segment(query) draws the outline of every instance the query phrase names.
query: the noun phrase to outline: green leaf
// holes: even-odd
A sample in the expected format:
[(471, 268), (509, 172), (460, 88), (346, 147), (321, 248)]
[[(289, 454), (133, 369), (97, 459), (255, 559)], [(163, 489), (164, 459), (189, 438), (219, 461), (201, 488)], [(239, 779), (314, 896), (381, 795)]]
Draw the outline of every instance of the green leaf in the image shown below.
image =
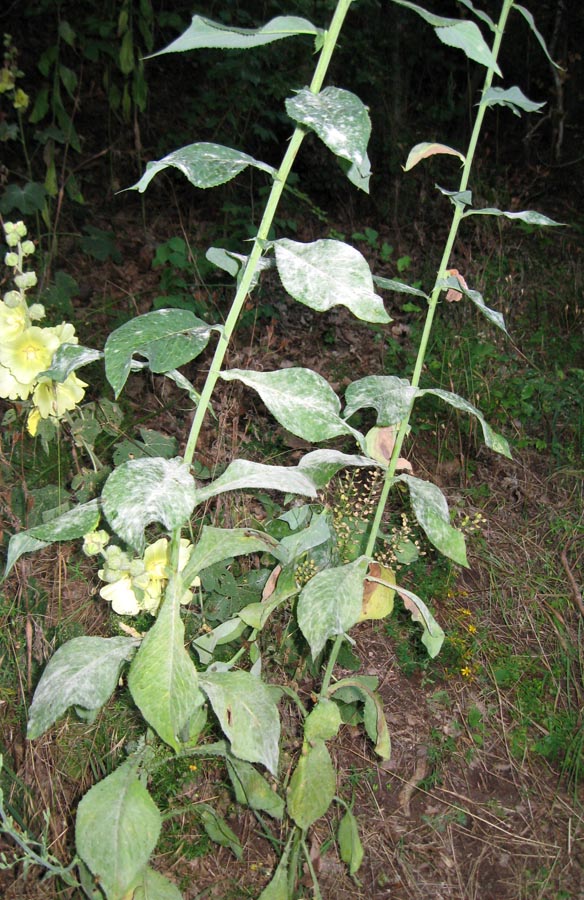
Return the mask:
[(438, 486), (432, 483), (407, 474), (402, 474), (395, 479), (403, 482), (408, 486), (412, 505), (416, 518), (429, 540), (441, 553), (460, 565), (468, 566), (464, 537), (462, 533), (450, 525), (450, 517), (446, 499)]
[(437, 184), (435, 186), (443, 195), (448, 197), (451, 203), (456, 207), (464, 211), (464, 209), (472, 204), (472, 193), (469, 189), (462, 191), (458, 190), (454, 191), (446, 189)]
[(198, 676), (194, 665), (184, 646), (184, 626), (180, 616), (178, 599), (170, 584), (155, 623), (143, 639), (140, 649), (131, 666), (128, 677), (128, 685), (133, 698), (145, 719), (156, 731), (161, 738), (175, 750), (179, 750), (181, 743), (179, 736), (197, 707), (201, 705), (202, 697), (198, 687)]
[(62, 383), (73, 372), (79, 368), (99, 359), (104, 356), (103, 352), (78, 345), (65, 343), (60, 345), (54, 355), (49, 369), (39, 373), (38, 378), (45, 377), (50, 378), (57, 382)]
[(258, 900), (294, 900), (288, 889), (288, 875), (290, 848), (289, 843), (280, 859), (277, 867), (272, 878), (260, 895)]
[(6, 577), (16, 562), (22, 554), (40, 549), (53, 542), (72, 540), (83, 536), (96, 528), (100, 518), (99, 506), (95, 499), (87, 503), (78, 506), (47, 522), (11, 536), (9, 543), (4, 577)]
[(536, 27), (533, 15), (528, 9), (514, 2), (512, 8), (517, 10), (525, 19), (544, 52), (549, 62), (556, 68), (561, 70), (561, 66), (553, 61), (547, 48), (546, 42), (541, 34)]
[(370, 163), (367, 154), (367, 147), (371, 131), (371, 123), (367, 109), (360, 99), (351, 92), (334, 87), (329, 87), (316, 94), (305, 87), (296, 96), (286, 101), (286, 110), (293, 120), (313, 130), (329, 149), (338, 156), (349, 161), (352, 165), (348, 173), (351, 180), (368, 193), (369, 189)]
[(341, 859), (349, 868), (349, 872), (351, 876), (355, 875), (362, 863), (364, 854), (363, 847), (360, 839), (358, 825), (355, 817), (351, 811), (347, 809), (339, 824), (337, 837)]
[(219, 330), (217, 326), (210, 326), (188, 310), (171, 309), (155, 311), (136, 317), (111, 333), (106, 342), (104, 350), (106, 377), (118, 398), (132, 367), (133, 356), (137, 353), (146, 359), (152, 372), (157, 373), (165, 373), (189, 362), (198, 356), (206, 348), (212, 328)]
[(494, 431), (486, 421), (482, 413), (473, 404), (456, 394), (451, 392), (440, 389), (420, 389), (419, 396), (426, 394), (436, 396), (455, 408), (473, 415), (480, 423), (486, 445), (492, 450), (510, 459), (512, 458), (511, 452), (507, 440), (501, 435)]
[(215, 187), (231, 180), (250, 165), (274, 176), (276, 170), (271, 166), (257, 160), (245, 153), (222, 145), (211, 143), (195, 143), (172, 152), (160, 160), (147, 163), (146, 170), (138, 182), (126, 189), (143, 193), (157, 174), (169, 167), (178, 169), (191, 184), (200, 189)]
[(205, 803), (199, 803), (196, 807), (197, 814), (201, 820), (207, 834), (214, 842), (231, 850), (237, 859), (241, 859), (243, 852), (240, 841), (225, 821), (216, 811), (213, 807)]
[(196, 14), (190, 25), (182, 35), (162, 50), (151, 56), (156, 56), (171, 52), (181, 52), (193, 49), (206, 48), (231, 49), (246, 49), (261, 46), (274, 41), (303, 34), (318, 36), (322, 34), (322, 30), (314, 26), (306, 19), (293, 16), (279, 16), (257, 29), (246, 29), (227, 26)]
[(182, 900), (182, 896), (176, 885), (159, 872), (147, 866), (142, 873), (141, 879), (135, 889), (132, 900)]
[(24, 215), (30, 215), (42, 211), (45, 205), (47, 193), (43, 185), (35, 182), (27, 182), (22, 188), (14, 184), (8, 184), (0, 200), (0, 213), (7, 215), (16, 209)]
[(496, 31), (496, 26), (493, 20), (488, 14), (481, 10), (476, 9), (471, 1), (472, 0), (457, 0), (462, 4), (471, 11), (481, 20), (487, 24), (490, 29), (494, 32)]
[(300, 594), (297, 607), (297, 618), (299, 626), (310, 647), (312, 656), (316, 657), (324, 647), (329, 638), (345, 633), (358, 622), (362, 611), (363, 583), (369, 560), (362, 557), (346, 565), (327, 569), (317, 573), (305, 586)]
[(92, 787), (79, 803), (76, 820), (76, 847), (78, 853), (96, 878), (109, 900), (122, 900), (145, 866), (155, 847), (161, 830), (161, 816), (154, 802), (138, 777), (136, 760), (130, 759), (102, 781)]
[(486, 215), (498, 217), (502, 216), (509, 219), (515, 219), (527, 222), (529, 224), (543, 226), (555, 226), (557, 227), (564, 226), (564, 223), (557, 222), (540, 213), (531, 210), (516, 212), (503, 211), (496, 208), (485, 208), (481, 209), (471, 209), (467, 210), (463, 213), (463, 217), (474, 215)]
[(382, 298), (374, 292), (371, 271), (364, 257), (353, 247), (340, 241), (325, 239), (309, 243), (300, 243), (285, 238), (274, 242), (277, 268), (284, 287), (293, 298), (316, 311), (326, 311), (337, 305), (344, 305), (359, 319), (370, 322), (387, 323), (391, 321), (384, 308)]
[(293, 534), (285, 537), (280, 542), (280, 553), (279, 557), (284, 562), (289, 564), (295, 561), (308, 551), (330, 540), (332, 535), (328, 513), (324, 511), (317, 515), (313, 515), (308, 526)]
[(112, 472), (104, 484), (102, 495), (103, 512), (114, 531), (131, 547), (142, 553), (144, 548), (144, 530), (151, 522), (160, 522), (170, 531), (182, 525), (187, 521), (195, 506), (195, 481), (181, 457), (169, 460), (160, 458), (142, 458), (125, 462)]
[(231, 671), (227, 672), (208, 672), (200, 677), (201, 688), (207, 695), (224, 733), (230, 741), (233, 754), (241, 759), (251, 763), (261, 762), (273, 775), (277, 774), (279, 747), (280, 723), (277, 705), (277, 691), (267, 685), (250, 673), (243, 671)]
[(316, 486), (320, 490), (327, 485), (337, 472), (344, 468), (355, 467), (368, 467), (375, 466), (375, 462), (367, 457), (347, 454), (334, 450), (321, 449), (313, 451), (304, 455), (298, 464), (298, 469), (306, 473)]
[(181, 579), (186, 588), (190, 586), (198, 573), (206, 568), (231, 557), (247, 554), (268, 552), (278, 556), (278, 542), (268, 534), (251, 529), (243, 528), (229, 529), (210, 526), (203, 526), (200, 536), (181, 574)]
[(244, 621), (238, 617), (236, 617), (222, 622), (210, 631), (196, 636), (192, 642), (192, 646), (197, 653), (201, 664), (205, 666), (211, 664), (213, 660), (213, 654), (216, 647), (228, 643), (235, 640), (242, 635), (246, 628)]
[(226, 759), (227, 768), (234, 790), (237, 802), (259, 811), (265, 812), (273, 818), (282, 820), (284, 812), (284, 801), (272, 788), (266, 779), (249, 763), (230, 755)]
[(502, 105), (511, 108), (515, 115), (521, 116), (521, 110), (528, 112), (537, 112), (545, 106), (545, 102), (540, 103), (529, 100), (516, 85), (508, 89), (496, 87), (492, 87), (483, 93), (480, 104), (486, 106)]
[(467, 57), (487, 67), (492, 67), (497, 74), (503, 76), (497, 64), (477, 25), (473, 22), (442, 17), (429, 12), (417, 5), (407, 0), (393, 0), (398, 4), (414, 11), (418, 14), (427, 22), (433, 26), (438, 37), (443, 43), (463, 50)]
[(309, 368), (291, 367), (285, 369), (268, 372), (258, 372), (250, 370), (233, 369), (222, 373), (221, 377), (227, 381), (238, 380), (257, 391), (264, 403), (279, 423), (291, 433), (311, 442), (324, 441), (343, 434), (355, 434), (354, 430), (340, 416), (340, 400), (324, 378)]
[(120, 670), (125, 662), (131, 659), (139, 642), (127, 637), (119, 636), (110, 638), (92, 637), (81, 637), (70, 640), (59, 648), (50, 659), (36, 688), (28, 716), (27, 736), (29, 740), (34, 740), (45, 732), (68, 708), (75, 706), (87, 711), (97, 711), (105, 704), (117, 686)]
[(298, 467), (291, 467), (271, 466), (241, 459), (233, 461), (221, 476), (206, 486), (197, 488), (197, 502), (201, 503), (214, 496), (227, 491), (241, 490), (247, 488), (258, 488), (276, 490), (288, 493), (294, 493), (311, 497), (316, 497), (317, 493), (315, 486), (308, 476), (303, 473)]
[(396, 424), (402, 421), (408, 413), (416, 394), (416, 389), (411, 386), (408, 380), (392, 376), (367, 376), (350, 384), (345, 391), (346, 403), (344, 415), (347, 419), (362, 408), (374, 408), (377, 413), (377, 424), (382, 427)]
[(384, 289), (412, 295), (429, 300), (429, 296), (423, 291), (398, 281), (374, 275), (373, 278), (373, 282), (381, 288)]
[(302, 752), (288, 786), (287, 807), (289, 815), (304, 832), (318, 819), (326, 813), (334, 797), (336, 790), (336, 773), (324, 741), (318, 741), (313, 745), (304, 744)]
[(341, 725), (341, 718), (338, 705), (334, 702), (322, 697), (306, 718), (304, 724), (304, 735), (305, 739), (308, 743), (313, 744), (318, 741), (326, 741), (335, 738)]
[[(389, 759), (391, 755), (391, 742), (381, 699), (375, 688), (377, 684), (377, 679), (373, 680), (368, 676), (359, 676), (352, 678), (345, 678), (330, 687), (328, 692), (329, 696), (335, 694), (344, 702), (354, 702), (361, 699), (364, 704), (364, 722), (368, 736), (375, 745), (375, 752), (383, 759)], [(368, 581), (376, 582), (385, 587), (390, 587), (389, 583), (371, 576)]]
[(452, 155), (457, 156), (464, 164), (465, 160), (464, 155), (458, 151), (446, 145), (439, 143), (422, 142), (416, 145), (410, 150), (405, 166), (402, 167), (405, 172), (409, 171), (422, 160), (434, 155)]

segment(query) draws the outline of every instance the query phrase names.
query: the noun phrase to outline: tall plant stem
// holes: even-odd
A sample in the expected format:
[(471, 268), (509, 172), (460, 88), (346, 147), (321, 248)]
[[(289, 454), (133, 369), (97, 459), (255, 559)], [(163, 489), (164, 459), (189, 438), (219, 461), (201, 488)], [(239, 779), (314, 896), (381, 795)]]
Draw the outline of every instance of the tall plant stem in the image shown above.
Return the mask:
[[(463, 214), (463, 206), (456, 205), (454, 211), (448, 237), (445, 245), (433, 290), (429, 300), (427, 313), (411, 381), (412, 387), (417, 388), (419, 384), (443, 280), (446, 276), (450, 257)], [(407, 434), (415, 400), (415, 394), (408, 410), (400, 425), (371, 527), (365, 555), (372, 556), (390, 490), (394, 482), (397, 466), (404, 440)], [(464, 164), (458, 192), (466, 191), (486, 109), (486, 104), (479, 105)], [(498, 57), (508, 15), (513, 5), (513, 0), (504, 0), (492, 47), (492, 55), (495, 64)], [(494, 64), (487, 69), (482, 92), (483, 96), (491, 85), (495, 71)]]
[[(288, 147), (274, 181), (254, 243), (252, 250), (244, 270), (231, 308), (218, 341), (211, 365), (192, 424), (183, 459), (187, 465), (191, 464), (203, 421), (220, 374), (224, 358), (247, 296), (250, 291), (258, 265), (264, 249), (282, 193), (298, 152), (306, 133), (304, 127), (298, 126), (293, 133)], [(345, 18), (352, 0), (339, 0), (329, 30), (325, 33), (323, 45), (310, 87), (311, 91), (316, 94), (320, 91)]]

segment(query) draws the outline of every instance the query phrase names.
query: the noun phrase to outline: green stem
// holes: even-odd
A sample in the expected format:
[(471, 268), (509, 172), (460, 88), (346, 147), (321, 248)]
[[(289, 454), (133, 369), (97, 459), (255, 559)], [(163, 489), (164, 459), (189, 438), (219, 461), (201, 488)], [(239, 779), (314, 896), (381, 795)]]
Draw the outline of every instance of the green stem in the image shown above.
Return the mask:
[[(195, 414), (184, 454), (185, 464), (191, 465), (202, 425), (214, 391), (230, 341), (236, 327), (243, 306), (248, 295), (266, 243), (283, 190), (306, 132), (305, 127), (299, 126), (294, 131), (288, 147), (274, 181), (254, 243), (223, 330), (220, 335), (210, 368)], [(323, 45), (310, 87), (311, 91), (316, 94), (320, 91), (343, 23), (352, 0), (339, 0), (329, 30), (325, 34)]]
[(343, 642), (345, 638), (345, 634), (340, 634), (335, 637), (335, 641), (331, 650), (319, 694), (320, 698), (324, 697), (328, 690), (332, 678), (332, 674)]
[[(428, 308), (411, 381), (412, 388), (418, 388), (440, 293), (442, 289), (440, 285), (446, 275), (451, 254), (463, 214), (463, 207), (455, 206), (449, 233), (444, 249), (433, 290), (429, 300)], [(415, 393), (409, 408), (400, 425), (369, 535), (365, 556), (372, 556), (390, 490), (393, 485), (398, 461), (404, 441), (409, 429), (409, 424), (416, 398)], [(458, 192), (466, 191), (486, 109), (484, 104), (479, 105), (464, 164)], [(492, 51), (493, 59), (497, 60), (508, 16), (513, 4), (513, 0), (504, 0), (499, 20), (496, 28)], [(492, 66), (487, 69), (482, 92), (484, 94), (490, 87), (496, 70)]]

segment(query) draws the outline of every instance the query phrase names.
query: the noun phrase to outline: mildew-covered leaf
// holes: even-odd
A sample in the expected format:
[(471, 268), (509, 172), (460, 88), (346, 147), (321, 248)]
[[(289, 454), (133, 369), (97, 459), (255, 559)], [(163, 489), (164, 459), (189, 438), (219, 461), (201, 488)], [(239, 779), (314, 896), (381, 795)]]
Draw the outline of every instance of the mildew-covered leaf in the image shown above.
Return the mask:
[(298, 624), (310, 647), (312, 656), (316, 657), (324, 647), (329, 638), (345, 633), (358, 622), (362, 611), (363, 583), (369, 560), (362, 557), (344, 566), (326, 569), (317, 573), (303, 588), (298, 600), (297, 611)]
[(382, 426), (394, 425), (403, 420), (408, 413), (416, 393), (416, 389), (411, 386), (408, 380), (393, 376), (367, 376), (350, 384), (345, 391), (346, 403), (344, 415), (347, 419), (361, 408), (374, 408), (377, 413), (377, 425)]
[(395, 479), (403, 482), (408, 486), (412, 505), (417, 521), (430, 541), (441, 553), (460, 565), (468, 566), (464, 537), (462, 533), (450, 525), (450, 517), (446, 499), (439, 487), (431, 482), (420, 479), (408, 474), (402, 474)]
[(304, 18), (293, 16), (277, 16), (265, 25), (255, 29), (238, 28), (220, 23), (199, 15), (194, 15), (190, 24), (183, 34), (163, 49), (151, 56), (156, 56), (172, 52), (182, 52), (194, 49), (205, 48), (230, 49), (250, 49), (283, 39), (300, 35), (311, 35), (319, 38), (323, 31)]
[(298, 467), (271, 466), (247, 460), (239, 459), (233, 461), (221, 476), (205, 486), (198, 487), (196, 493), (197, 503), (201, 503), (212, 497), (224, 492), (252, 488), (258, 488), (276, 490), (288, 493), (295, 493), (306, 496), (315, 497), (317, 493), (316, 487), (308, 475), (303, 473)]
[(4, 577), (6, 577), (21, 555), (41, 549), (53, 542), (66, 541), (82, 537), (96, 528), (99, 522), (100, 514), (97, 500), (93, 500), (80, 505), (45, 523), (36, 526), (11, 536), (8, 548)]
[(73, 372), (79, 368), (99, 359), (105, 356), (103, 352), (75, 344), (64, 343), (58, 347), (53, 357), (50, 368), (38, 374), (38, 378), (47, 377), (61, 384)]
[(530, 112), (538, 112), (546, 105), (544, 101), (540, 103), (529, 100), (523, 93), (519, 87), (515, 86), (507, 89), (496, 87), (492, 87), (483, 93), (480, 103), (480, 105), (489, 106), (501, 105), (509, 107), (515, 115), (521, 116), (521, 111)]

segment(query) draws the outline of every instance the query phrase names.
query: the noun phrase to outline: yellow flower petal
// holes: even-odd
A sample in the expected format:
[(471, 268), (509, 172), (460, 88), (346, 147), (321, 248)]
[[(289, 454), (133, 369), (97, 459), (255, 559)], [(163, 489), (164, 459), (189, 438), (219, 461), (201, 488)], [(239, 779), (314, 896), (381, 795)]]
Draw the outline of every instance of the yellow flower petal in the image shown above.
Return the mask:
[(0, 363), (10, 370), (12, 375), (23, 384), (28, 384), (34, 380), (39, 373), (49, 367), (54, 353), (59, 345), (58, 337), (48, 329), (44, 329), (37, 326), (31, 326), (11, 341), (0, 346)]
[(140, 607), (131, 585), (131, 581), (129, 577), (125, 577), (113, 583), (106, 585), (100, 589), (100, 596), (108, 602), (110, 602), (113, 610), (120, 615), (137, 615), (140, 611)]

